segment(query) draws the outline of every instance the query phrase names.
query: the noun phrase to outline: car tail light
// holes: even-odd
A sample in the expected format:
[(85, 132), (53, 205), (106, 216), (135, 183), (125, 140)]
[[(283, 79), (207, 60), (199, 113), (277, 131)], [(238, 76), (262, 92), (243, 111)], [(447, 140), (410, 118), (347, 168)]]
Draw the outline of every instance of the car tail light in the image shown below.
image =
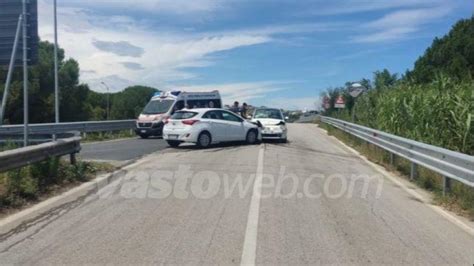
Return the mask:
[(163, 121), (164, 124), (168, 124), (169, 122), (170, 117), (169, 116), (165, 116), (167, 117), (164, 117), (162, 121)]
[(184, 120), (181, 122), (185, 125), (189, 125), (191, 126), (200, 121), (198, 120)]

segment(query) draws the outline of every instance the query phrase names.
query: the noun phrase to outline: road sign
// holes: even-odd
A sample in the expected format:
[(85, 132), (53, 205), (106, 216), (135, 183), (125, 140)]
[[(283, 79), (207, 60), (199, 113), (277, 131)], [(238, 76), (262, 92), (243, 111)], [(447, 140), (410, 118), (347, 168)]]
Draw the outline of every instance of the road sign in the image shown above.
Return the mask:
[(361, 94), (367, 90), (367, 88), (366, 88), (359, 83), (353, 83), (349, 88), (349, 93), (352, 97), (356, 98), (361, 95)]
[(328, 108), (329, 110), (331, 106), (330, 104), (330, 100), (328, 96), (324, 96), (323, 101), (323, 108), (327, 110)]
[[(0, 66), (9, 66), (15, 35), (19, 17), (22, 12), (22, 0), (0, 0)], [(29, 65), (36, 64), (38, 59), (38, 45), (39, 41), (38, 32), (38, 23), (37, 0), (27, 0), (27, 13), (28, 11), (26, 22), (27, 22), (28, 54), (28, 61)], [(15, 64), (18, 66), (22, 65), (23, 41), (20, 37)]]
[(335, 108), (337, 108), (341, 109), (345, 108), (345, 100), (343, 96), (339, 96), (336, 100), (335, 104)]
[(356, 98), (366, 90), (363, 88), (353, 88), (355, 89), (350, 90), (349, 94), (353, 97)]

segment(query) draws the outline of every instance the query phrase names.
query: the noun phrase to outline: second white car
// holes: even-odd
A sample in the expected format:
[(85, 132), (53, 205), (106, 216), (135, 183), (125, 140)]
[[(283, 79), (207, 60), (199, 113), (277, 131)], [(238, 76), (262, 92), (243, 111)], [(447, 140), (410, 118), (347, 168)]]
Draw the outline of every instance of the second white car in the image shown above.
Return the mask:
[(283, 115), (280, 109), (270, 108), (256, 108), (252, 116), (252, 121), (259, 123), (263, 126), (262, 131), (262, 139), (271, 139), (278, 140), (282, 142), (287, 142), (287, 132), (288, 132), (286, 124), (286, 120)]
[(163, 131), (163, 137), (171, 147), (176, 147), (185, 142), (192, 143), (196, 143), (199, 147), (206, 148), (213, 144), (232, 141), (244, 141), (250, 144), (257, 144), (261, 139), (261, 134), (258, 125), (245, 120), (232, 112), (221, 109), (216, 109), (204, 108), (200, 109), (181, 110), (172, 115), (165, 123)]

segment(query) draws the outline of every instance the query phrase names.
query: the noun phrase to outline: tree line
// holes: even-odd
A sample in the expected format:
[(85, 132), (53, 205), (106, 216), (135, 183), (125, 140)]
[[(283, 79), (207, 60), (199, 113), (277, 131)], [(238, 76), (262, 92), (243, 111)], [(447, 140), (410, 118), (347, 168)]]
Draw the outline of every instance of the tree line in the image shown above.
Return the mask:
[[(110, 119), (131, 119), (136, 118), (142, 109), (158, 89), (142, 86), (131, 86), (120, 92), (107, 94), (96, 92), (90, 89), (87, 84), (79, 83), (80, 71), (78, 62), (72, 58), (66, 59), (64, 50), (58, 48), (60, 104), (60, 121), (64, 122), (105, 120), (107, 115), (107, 95), (110, 100)], [(54, 102), (54, 45), (46, 41), (40, 41), (38, 51), (39, 57), (38, 64), (29, 68), (29, 115), (31, 123), (43, 123), (54, 122), (55, 113)], [(21, 68), (15, 68), (9, 93), (4, 120), (4, 124), (18, 124), (23, 123), (23, 74)], [(7, 68), (0, 68), (0, 97), (3, 97), (4, 85), (7, 74)]]

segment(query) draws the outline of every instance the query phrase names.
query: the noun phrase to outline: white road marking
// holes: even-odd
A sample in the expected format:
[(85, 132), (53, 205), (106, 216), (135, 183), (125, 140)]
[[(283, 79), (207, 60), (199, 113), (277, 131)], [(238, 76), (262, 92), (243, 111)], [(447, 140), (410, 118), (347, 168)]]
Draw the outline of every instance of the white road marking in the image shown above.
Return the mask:
[(254, 183), (253, 192), (250, 205), (245, 236), (242, 253), (241, 260), (241, 265), (255, 265), (256, 256), (257, 240), (258, 231), (259, 215), (259, 211), (261, 199), (261, 195), (264, 161), (264, 148), (263, 144), (260, 148), (258, 156), (258, 162), (255, 180)]
[(412, 196), (424, 203), (434, 211), (445, 218), (452, 223), (464, 231), (473, 236), (474, 236), (474, 228), (462, 221), (454, 215), (440, 207), (432, 204), (424, 197), (398, 180), (398, 178), (394, 176), (384, 168), (372, 162), (362, 155), (356, 150), (346, 144), (340, 140), (334, 137), (338, 142), (353, 153), (359, 156), (360, 158), (374, 169), (383, 175), (401, 188)]

